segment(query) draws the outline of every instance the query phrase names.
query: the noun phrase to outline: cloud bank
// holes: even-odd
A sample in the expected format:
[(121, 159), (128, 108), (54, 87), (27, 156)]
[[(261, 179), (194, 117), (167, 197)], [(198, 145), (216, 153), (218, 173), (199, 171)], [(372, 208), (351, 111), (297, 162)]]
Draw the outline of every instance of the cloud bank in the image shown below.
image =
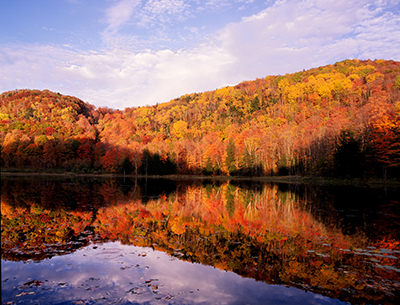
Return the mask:
[[(95, 105), (122, 109), (129, 107), (161, 103), (188, 93), (206, 91), (273, 74), (284, 74), (332, 63), (349, 58), (370, 59), (389, 59), (400, 60), (400, 17), (396, 1), (376, 2), (335, 0), (278, 1), (256, 14), (244, 17), (239, 21), (227, 25), (218, 31), (204, 38), (201, 42), (182, 48), (134, 49), (139, 37), (130, 28), (147, 30), (154, 29), (153, 40), (168, 39), (168, 26), (173, 22), (181, 22), (185, 19), (193, 19), (196, 13), (207, 8), (229, 5), (226, 1), (182, 1), (150, 0), (144, 3), (138, 0), (121, 0), (105, 10), (102, 22), (105, 26), (101, 32), (105, 46), (102, 50), (90, 51), (78, 50), (56, 45), (18, 44), (0, 46), (0, 64), (2, 71), (0, 78), (0, 91), (27, 88), (47, 89), (75, 96)], [(244, 5), (246, 1), (237, 1)]]

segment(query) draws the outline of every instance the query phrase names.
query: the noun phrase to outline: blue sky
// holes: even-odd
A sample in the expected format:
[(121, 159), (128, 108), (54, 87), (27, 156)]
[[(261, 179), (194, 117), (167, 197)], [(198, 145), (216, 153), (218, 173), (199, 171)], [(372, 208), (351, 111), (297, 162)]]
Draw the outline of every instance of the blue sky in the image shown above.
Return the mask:
[(46, 89), (77, 97), (98, 107), (103, 106), (120, 109), (166, 102), (187, 93), (207, 91), (270, 75), (284, 74), (329, 64), (349, 58), (400, 60), (400, 8), (397, 0), (380, 1), (316, 0), (285, 0), (271, 1), (249, 0), (13, 0), (0, 0), (0, 92), (18, 89)]

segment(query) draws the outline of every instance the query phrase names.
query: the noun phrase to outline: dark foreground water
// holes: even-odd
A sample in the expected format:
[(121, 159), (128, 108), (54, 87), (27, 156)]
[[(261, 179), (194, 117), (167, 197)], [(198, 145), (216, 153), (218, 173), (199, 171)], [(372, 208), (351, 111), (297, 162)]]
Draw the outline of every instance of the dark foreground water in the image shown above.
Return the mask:
[(345, 304), (400, 304), (400, 190), (388, 189), (313, 187), (255, 182), (177, 181), (158, 179), (151, 180), (67, 179), (1, 177), (1, 272), (3, 304)]

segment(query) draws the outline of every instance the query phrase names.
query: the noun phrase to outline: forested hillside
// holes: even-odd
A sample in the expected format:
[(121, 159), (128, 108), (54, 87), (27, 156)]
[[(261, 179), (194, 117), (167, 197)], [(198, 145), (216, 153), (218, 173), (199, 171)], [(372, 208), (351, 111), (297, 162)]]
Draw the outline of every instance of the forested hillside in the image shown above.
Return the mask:
[(150, 106), (117, 110), (95, 107), (76, 98), (48, 91), (28, 90), (19, 90), (2, 93), (0, 114), (1, 162), (2, 169), (30, 169), (34, 170), (58, 168), (80, 172), (96, 172), (158, 174), (246, 175), (252, 176), (271, 175), (297, 175), (333, 177), (388, 178), (400, 177), (400, 62), (383, 60), (363, 61), (355, 59), (283, 76), (271, 76), (208, 92), (185, 95), (166, 103)]

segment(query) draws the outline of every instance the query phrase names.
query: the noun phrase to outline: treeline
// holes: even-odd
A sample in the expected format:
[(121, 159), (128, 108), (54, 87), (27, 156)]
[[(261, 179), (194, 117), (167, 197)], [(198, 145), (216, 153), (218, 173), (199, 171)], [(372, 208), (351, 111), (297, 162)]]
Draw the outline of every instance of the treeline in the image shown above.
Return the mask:
[(295, 175), (362, 178), (376, 177), (385, 179), (400, 177), (400, 63), (395, 61), (377, 60), (360, 61), (356, 60), (347, 60), (330, 65), (282, 76), (271, 76), (208, 92), (185, 95), (166, 103), (149, 106), (119, 110), (95, 107), (76, 98), (44, 90), (19, 90), (2, 93), (0, 114), (1, 168), (28, 168), (33, 170), (56, 168), (80, 172), (102, 172), (151, 175), (155, 174), (236, 175), (260, 176), (265, 175)]

